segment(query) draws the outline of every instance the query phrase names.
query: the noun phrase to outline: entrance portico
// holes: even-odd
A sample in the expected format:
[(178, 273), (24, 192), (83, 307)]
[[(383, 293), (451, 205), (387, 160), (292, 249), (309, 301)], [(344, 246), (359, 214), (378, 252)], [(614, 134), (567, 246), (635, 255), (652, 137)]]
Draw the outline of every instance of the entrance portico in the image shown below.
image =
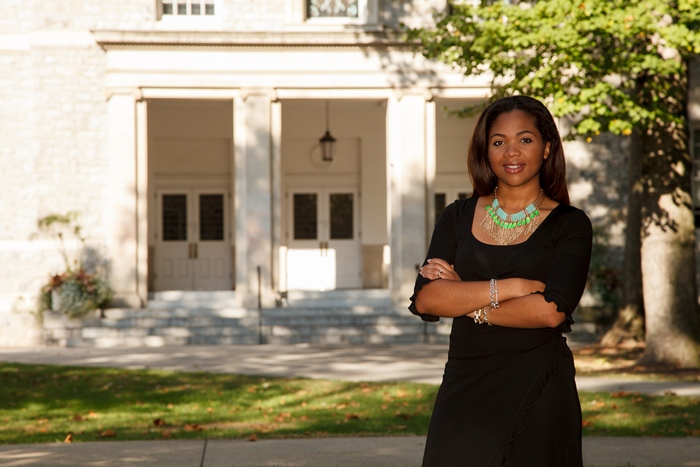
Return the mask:
[[(417, 75), (410, 84), (399, 84), (398, 63), (416, 59), (412, 55), (380, 43), (368, 47), (350, 46), (326, 46), (312, 50), (301, 47), (206, 46), (196, 52), (176, 45), (158, 45), (160, 53), (123, 37), (119, 46), (103, 37), (103, 46), (108, 52), (112, 93), (108, 101), (112, 147), (114, 214), (111, 248), (111, 280), (121, 302), (135, 307), (147, 303), (149, 291), (169, 289), (234, 289), (237, 306), (255, 307), (260, 293), (264, 307), (272, 307), (287, 290), (383, 288), (391, 290), (392, 304), (401, 305), (411, 296), (416, 267), (422, 261), (435, 218), (436, 175), (439, 170), (437, 132), (441, 120), (440, 99), (484, 97), (487, 88), (479, 83), (436, 83)], [(174, 115), (166, 109), (178, 108), (192, 119), (193, 109), (212, 106), (230, 117), (228, 134), (207, 142), (181, 141), (202, 136), (182, 134), (157, 143), (157, 128)], [(220, 230), (210, 233), (222, 244), (211, 252), (207, 271), (220, 273), (219, 282), (197, 276), (205, 241), (202, 236), (202, 209), (219, 217)], [(338, 139), (336, 160), (326, 166), (318, 161), (317, 139), (323, 134), (325, 101), (330, 103), (332, 132)], [(180, 226), (178, 248), (163, 237), (166, 207)], [(179, 154), (190, 154), (188, 172), (180, 175), (166, 174)], [(194, 276), (168, 282), (164, 277), (176, 270), (178, 263), (193, 266)], [(460, 174), (452, 174), (452, 181), (459, 186)], [(179, 212), (191, 221), (176, 220)]]

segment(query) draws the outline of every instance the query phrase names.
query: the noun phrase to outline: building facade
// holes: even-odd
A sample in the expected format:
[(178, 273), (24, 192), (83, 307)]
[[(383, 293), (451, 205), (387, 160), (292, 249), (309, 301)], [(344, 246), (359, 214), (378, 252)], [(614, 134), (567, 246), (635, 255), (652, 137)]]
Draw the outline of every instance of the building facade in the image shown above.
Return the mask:
[[(445, 8), (444, 0), (336, 0), (123, 0), (118, 2), (47, 0), (2, 0), (0, 8), (0, 176), (5, 193), (0, 199), (0, 302), (5, 344), (18, 345), (32, 336), (12, 331), (23, 323), (48, 275), (61, 270), (60, 256), (49, 239), (37, 237), (37, 219), (52, 213), (79, 212), (90, 265), (104, 270), (116, 292), (114, 306), (146, 310), (155, 293), (166, 291), (228, 291), (235, 307), (282, 307), (290, 291), (384, 290), (394, 307), (403, 307), (411, 295), (417, 267), (422, 262), (436, 216), (447, 203), (471, 193), (464, 155), (475, 119), (456, 119), (447, 112), (488, 98), (488, 77), (464, 77), (460, 71), (417, 56), (401, 38), (400, 25), (429, 24), (432, 8)], [(602, 140), (568, 143), (572, 199), (611, 233), (613, 246), (620, 246), (621, 214), (609, 206), (619, 206), (624, 169), (624, 141)], [(320, 139), (328, 131), (335, 140), (332, 160), (323, 157)]]

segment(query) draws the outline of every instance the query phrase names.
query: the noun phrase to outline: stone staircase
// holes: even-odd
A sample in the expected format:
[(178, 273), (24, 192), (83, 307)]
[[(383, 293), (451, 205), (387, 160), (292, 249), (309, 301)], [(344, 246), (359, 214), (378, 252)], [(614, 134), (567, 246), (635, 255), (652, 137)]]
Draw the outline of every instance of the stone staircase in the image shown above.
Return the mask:
[(43, 328), (44, 340), (48, 345), (79, 347), (251, 344), (267, 343), (276, 344), (310, 343), (327, 344), (388, 344), (421, 342), (446, 343), (449, 335), (451, 320), (443, 320), (440, 324), (424, 323), (405, 309), (397, 309), (391, 305), (388, 290), (354, 290), (321, 292), (290, 292), (282, 307), (261, 310), (235, 307), (235, 292), (162, 292), (151, 295), (147, 309), (106, 309), (101, 315), (96, 313), (81, 320), (68, 320), (61, 314), (45, 313)]

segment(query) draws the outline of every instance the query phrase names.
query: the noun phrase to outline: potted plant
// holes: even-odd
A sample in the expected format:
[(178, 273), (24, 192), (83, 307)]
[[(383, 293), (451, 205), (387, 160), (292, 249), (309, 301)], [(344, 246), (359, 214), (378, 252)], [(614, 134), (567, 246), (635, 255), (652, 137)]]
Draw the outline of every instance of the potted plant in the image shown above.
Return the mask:
[[(70, 318), (79, 318), (95, 310), (104, 308), (113, 297), (113, 292), (107, 281), (95, 272), (89, 272), (85, 270), (84, 265), (85, 238), (81, 234), (81, 227), (77, 222), (77, 213), (70, 212), (66, 214), (52, 214), (39, 219), (38, 226), (40, 232), (53, 238), (56, 242), (64, 263), (65, 268), (62, 273), (50, 275), (48, 282), (41, 288), (40, 305), (42, 310), (49, 309), (60, 312)], [(71, 255), (67, 246), (67, 233), (78, 242), (78, 252)]]

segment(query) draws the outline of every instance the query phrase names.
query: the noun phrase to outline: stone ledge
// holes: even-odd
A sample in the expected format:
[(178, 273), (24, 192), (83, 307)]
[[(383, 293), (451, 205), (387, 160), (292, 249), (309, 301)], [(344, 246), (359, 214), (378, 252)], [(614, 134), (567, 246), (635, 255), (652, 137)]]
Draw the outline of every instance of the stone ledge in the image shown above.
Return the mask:
[(410, 48), (411, 44), (404, 40), (401, 34), (393, 31), (387, 31), (375, 32), (350, 29), (341, 32), (234, 32), (184, 31), (131, 31), (97, 30), (92, 31), (96, 41), (103, 49), (116, 48), (126, 46), (132, 47), (139, 46), (210, 46), (219, 47), (282, 46), (311, 46), (350, 47), (373, 46)]

